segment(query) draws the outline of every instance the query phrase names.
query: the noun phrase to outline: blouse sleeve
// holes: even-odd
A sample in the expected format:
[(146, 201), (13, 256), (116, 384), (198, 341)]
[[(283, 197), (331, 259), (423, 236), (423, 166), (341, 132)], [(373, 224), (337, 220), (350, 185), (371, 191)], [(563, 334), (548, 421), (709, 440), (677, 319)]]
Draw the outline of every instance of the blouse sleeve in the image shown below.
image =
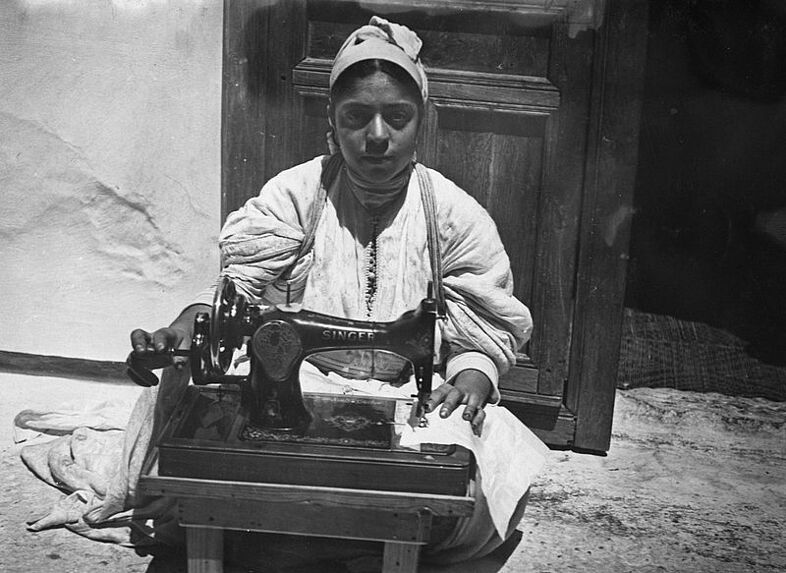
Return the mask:
[[(222, 266), (222, 275), (232, 279), (237, 289), (251, 300), (258, 301), (263, 298), (266, 287), (295, 264), (291, 277), (292, 287), (297, 288), (304, 282), (311, 263), (310, 255), (298, 258), (308, 214), (319, 184), (321, 169), (321, 158), (316, 159), (285, 171), (268, 181), (257, 196), (250, 199), (240, 208), (228, 216), (219, 236)], [(195, 302), (206, 302), (210, 294), (204, 290)]]
[(495, 224), (488, 213), (470, 196), (436, 172), (431, 171), (435, 185), (442, 256), (447, 319), (442, 329), (442, 338), (448, 345), (448, 366), (459, 355), (469, 352), (479, 352), (488, 357), (496, 367), (498, 374), (504, 374), (515, 362), (516, 352), (530, 337), (533, 325), (529, 309), (513, 295), (513, 279), (508, 257), (502, 244)]

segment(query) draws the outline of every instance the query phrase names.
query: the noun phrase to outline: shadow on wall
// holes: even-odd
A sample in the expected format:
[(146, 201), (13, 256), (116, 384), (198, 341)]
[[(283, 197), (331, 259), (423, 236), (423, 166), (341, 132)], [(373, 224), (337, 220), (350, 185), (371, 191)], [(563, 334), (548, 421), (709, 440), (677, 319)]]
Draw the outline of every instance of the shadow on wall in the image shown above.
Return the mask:
[(0, 188), (3, 204), (0, 214), (0, 291), (4, 296), (4, 323), (13, 327), (0, 329), (0, 352), (107, 361), (121, 360), (128, 352), (128, 333), (136, 327), (152, 328), (166, 322), (209, 282), (219, 264), (216, 242), (220, 221), (220, 134), (222, 3), (209, 0), (108, 0), (82, 3), (63, 0), (13, 0), (0, 3)]
[(651, 18), (636, 194), (636, 214), (632, 230), (631, 259), (626, 304), (633, 309), (707, 324), (727, 330), (747, 342), (747, 353), (769, 364), (786, 364), (786, 129), (786, 5), (775, 0), (660, 0), (651, 2)]

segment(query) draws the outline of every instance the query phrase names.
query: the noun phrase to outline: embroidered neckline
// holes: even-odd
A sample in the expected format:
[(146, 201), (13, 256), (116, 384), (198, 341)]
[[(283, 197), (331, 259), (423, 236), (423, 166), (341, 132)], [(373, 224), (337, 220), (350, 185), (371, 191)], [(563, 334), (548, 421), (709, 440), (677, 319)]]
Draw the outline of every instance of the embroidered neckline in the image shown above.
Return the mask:
[(379, 217), (375, 216), (371, 220), (372, 229), (371, 234), (371, 239), (366, 249), (366, 257), (365, 274), (366, 280), (365, 297), (366, 311), (367, 319), (371, 319), (376, 298), (378, 282), (378, 251), (379, 229)]

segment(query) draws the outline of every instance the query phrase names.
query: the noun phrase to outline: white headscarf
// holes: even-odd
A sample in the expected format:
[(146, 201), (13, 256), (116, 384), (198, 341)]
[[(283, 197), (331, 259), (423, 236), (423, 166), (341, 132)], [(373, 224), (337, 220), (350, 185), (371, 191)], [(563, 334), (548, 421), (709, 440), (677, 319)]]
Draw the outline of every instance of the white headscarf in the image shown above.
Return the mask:
[(393, 23), (374, 15), (368, 24), (356, 30), (349, 35), (335, 57), (330, 77), (331, 89), (339, 76), (352, 65), (361, 61), (375, 59), (390, 61), (405, 70), (414, 80), (420, 89), (424, 104), (428, 97), (428, 87), (426, 74), (419, 57), (422, 41), (414, 32), (405, 26)]

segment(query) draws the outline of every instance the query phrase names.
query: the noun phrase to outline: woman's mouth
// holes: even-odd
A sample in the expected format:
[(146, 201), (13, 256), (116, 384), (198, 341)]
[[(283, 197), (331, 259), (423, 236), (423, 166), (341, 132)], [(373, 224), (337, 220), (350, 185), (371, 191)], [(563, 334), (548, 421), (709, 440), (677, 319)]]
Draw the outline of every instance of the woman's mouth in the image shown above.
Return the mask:
[(384, 164), (392, 160), (392, 157), (382, 156), (363, 156), (363, 160), (369, 163), (376, 164)]

